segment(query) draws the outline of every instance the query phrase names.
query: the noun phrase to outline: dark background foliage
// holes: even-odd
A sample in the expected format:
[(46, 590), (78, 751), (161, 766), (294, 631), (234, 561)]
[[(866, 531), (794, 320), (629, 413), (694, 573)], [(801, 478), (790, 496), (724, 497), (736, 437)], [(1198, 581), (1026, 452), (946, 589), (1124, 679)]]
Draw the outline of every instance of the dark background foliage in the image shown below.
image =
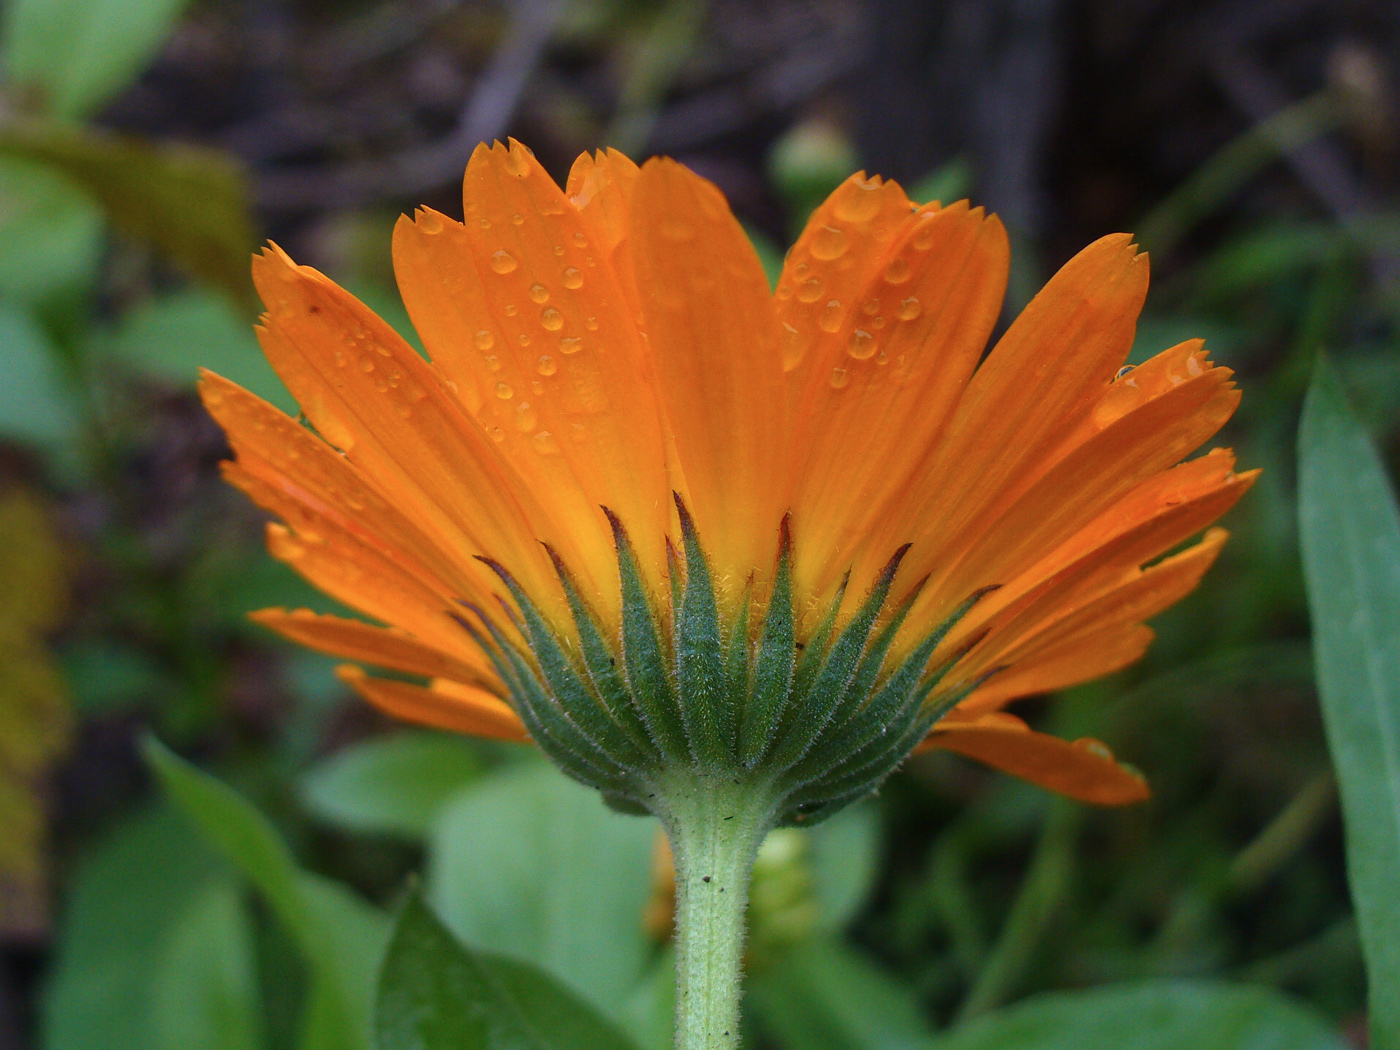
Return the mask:
[[(777, 258), (817, 199), (857, 166), (945, 199), (966, 195), (1003, 215), (1014, 241), (1011, 313), (1074, 251), (1105, 232), (1136, 231), (1152, 255), (1154, 282), (1134, 359), (1196, 334), (1238, 375), (1245, 403), (1224, 437), (1264, 479), (1226, 522), (1236, 536), (1199, 592), (1155, 623), (1160, 637), (1146, 661), (1111, 680), (1022, 705), (1037, 724), (1069, 736), (1098, 735), (1149, 775), (1156, 797), (1131, 811), (1085, 811), (949, 757), (914, 760), (866, 811), (874, 873), (839, 941), (861, 960), (861, 973), (931, 1026), (1043, 990), (1162, 975), (1213, 975), (1276, 986), (1308, 1002), (1357, 1045), (1364, 1045), (1364, 977), (1347, 893), (1335, 792), (1314, 697), (1293, 504), (1293, 430), (1315, 353), (1327, 349), (1391, 465), (1400, 442), (1400, 111), (1400, 8), (1373, 0), (880, 0), (526, 0), (497, 4), (424, 0), (194, 0), (140, 72), (55, 131), (56, 89), (10, 43), (0, 113), (0, 588), (0, 772), (0, 902), (0, 1047), (80, 1048), (91, 1034), (53, 1020), (74, 978), (138, 959), (137, 940), (94, 955), (71, 927), (95, 884), (128, 904), (163, 853), (117, 865), (111, 836), (150, 813), (155, 793), (136, 746), (144, 727), (237, 785), (271, 818), (306, 867), (388, 903), (424, 858), (423, 834), (357, 833), (306, 780), (335, 756), (396, 729), (345, 694), (326, 660), (280, 644), (242, 618), (262, 604), (329, 606), (261, 552), (261, 517), (217, 478), (224, 441), (191, 392), (195, 365), (206, 364), (268, 393), (275, 389), (247, 331), (255, 313), (244, 260), (265, 236), (339, 279), (400, 327), (388, 254), (393, 218), (420, 203), (460, 214), (459, 177), (472, 144), (512, 134), (562, 179), (576, 153), (603, 145), (674, 156), (720, 184), (764, 251)], [(290, 1047), (301, 974), (270, 917), (254, 907), (249, 922), (269, 1045)], [(760, 1041), (802, 1049), (875, 1046), (877, 1037), (785, 1024), (776, 1002), (853, 985), (813, 948), (803, 991), (756, 989)], [(757, 901), (757, 952), (807, 936), (801, 858), (774, 861), (773, 892)], [(428, 764), (450, 787), (516, 761), (503, 749), (467, 748)]]

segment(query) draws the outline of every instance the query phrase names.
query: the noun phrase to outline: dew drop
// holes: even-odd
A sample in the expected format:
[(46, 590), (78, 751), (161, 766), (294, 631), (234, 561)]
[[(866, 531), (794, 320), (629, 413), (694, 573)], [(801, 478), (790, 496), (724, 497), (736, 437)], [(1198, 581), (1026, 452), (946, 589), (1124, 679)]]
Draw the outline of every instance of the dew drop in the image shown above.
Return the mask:
[(873, 219), (879, 212), (881, 200), (881, 186), (874, 179), (848, 183), (839, 190), (834, 206), (834, 213), (837, 218), (845, 222), (863, 223)]
[(498, 398), (504, 400), (510, 399), (513, 395), (513, 391), (511, 387), (504, 382), (499, 382), (495, 389), (495, 393)]
[(879, 300), (875, 298), (870, 298), (862, 305), (862, 312), (867, 316), (874, 316), (879, 312), (880, 306)]
[(818, 314), (817, 323), (819, 328), (828, 333), (834, 333), (839, 329), (842, 319), (842, 310), (840, 300), (830, 300)]
[(935, 213), (926, 211), (920, 219), (920, 226), (916, 231), (911, 241), (913, 248), (918, 251), (926, 251), (932, 246), (934, 238), (934, 231), (932, 217)]
[(425, 234), (432, 235), (440, 233), (443, 227), (441, 217), (437, 212), (422, 210), (418, 218), (418, 227)]
[(794, 367), (803, 355), (805, 349), (799, 329), (787, 322), (783, 322), (782, 326), (783, 330), (781, 337), (781, 357), (785, 370)]
[(489, 431), (491, 438), (497, 442), (503, 442), (505, 435), (501, 427), (491, 427)]
[(852, 334), (847, 352), (850, 357), (857, 360), (866, 360), (873, 356), (877, 349), (877, 344), (871, 333), (862, 329), (856, 329)]
[(805, 303), (815, 302), (823, 292), (824, 286), (820, 279), (813, 277), (802, 282), (797, 289), (796, 295), (799, 301)]
[(1200, 376), (1204, 371), (1201, 362), (1197, 354), (1192, 354), (1187, 359), (1186, 364), (1187, 370), (1191, 376)]
[(474, 344), (477, 349), (481, 351), (486, 351), (492, 348), (494, 344), (494, 335), (488, 330), (479, 330), (474, 337)]
[(554, 255), (557, 257), (563, 256), (565, 249), (563, 245), (554, 245), (552, 250)]
[(558, 347), (561, 353), (567, 355), (576, 353), (582, 349), (582, 342), (580, 338), (575, 336), (560, 337)]
[(519, 213), (516, 213), (511, 216), (512, 225), (519, 226), (523, 225), (525, 219), (523, 215)]
[(506, 305), (504, 308), (504, 313), (509, 317), (513, 317), (517, 315), (518, 311), (517, 305), (512, 303)]
[(531, 341), (528, 335), (522, 333), (517, 338), (518, 345), (522, 347), (527, 347), (530, 345)]
[(902, 300), (899, 308), (898, 315), (901, 320), (912, 320), (918, 317), (922, 310), (921, 302), (915, 297), (910, 297)]
[(775, 294), (777, 299), (784, 302), (790, 300), (793, 296), (793, 291), (790, 285), (786, 283), (782, 283), (778, 287)]
[(885, 281), (892, 284), (899, 284), (908, 281), (911, 275), (911, 271), (908, 263), (903, 257), (896, 257), (887, 267), (884, 276)]
[(540, 375), (548, 377), (557, 373), (558, 369), (558, 363), (556, 359), (549, 355), (543, 355), (538, 359), (537, 366), (537, 370)]
[(1100, 398), (1093, 410), (1092, 417), (1094, 424), (1101, 429), (1108, 427), (1139, 406), (1146, 398), (1145, 392), (1140, 388), (1136, 379), (1129, 377), (1125, 377), (1112, 383)]
[(366, 373), (370, 373), (374, 371), (375, 363), (373, 359), (367, 355), (360, 358), (359, 363), (359, 367)]
[(492, 225), (489, 218), (484, 217), (479, 220), (479, 227), (484, 230), (490, 229)]
[(530, 403), (522, 401), (515, 410), (515, 417), (517, 428), (523, 432), (529, 432), (534, 430), (538, 422), (538, 414)]
[(531, 380), (531, 391), (537, 395), (542, 395), (544, 392), (544, 384), (538, 380)]
[(487, 354), (484, 360), (489, 370), (494, 373), (500, 371), (501, 367), (501, 363), (499, 357), (493, 354)]
[(490, 264), (493, 271), (499, 274), (506, 274), (515, 270), (518, 264), (515, 258), (509, 253), (504, 250), (497, 250), (491, 257)]
[(599, 327), (599, 323), (595, 317), (590, 316), (584, 320), (584, 327), (590, 331), (597, 331)]
[(841, 229), (830, 226), (823, 226), (815, 232), (811, 245), (811, 252), (814, 258), (824, 261), (830, 261), (840, 257), (847, 250), (847, 241), (845, 233)]
[(1117, 371), (1114, 377), (1114, 381), (1121, 379), (1134, 370), (1136, 366), (1132, 365), (1125, 365)]
[(835, 389), (843, 388), (849, 381), (849, 376), (847, 370), (842, 368), (833, 368), (830, 380), (830, 386)]
[(562, 278), (562, 282), (565, 287), (572, 290), (580, 288), (583, 283), (582, 273), (576, 268), (570, 267), (563, 271)]
[(573, 240), (576, 245), (581, 248), (587, 246), (587, 239), (583, 233), (574, 233)]
[(540, 323), (546, 330), (553, 331), (557, 331), (563, 327), (564, 321), (563, 317), (559, 310), (552, 307), (548, 307), (540, 313)]
[(542, 455), (550, 455), (559, 453), (559, 445), (551, 432), (546, 430), (533, 435), (532, 442), (537, 452)]
[(546, 286), (540, 283), (535, 283), (530, 288), (528, 293), (532, 301), (538, 304), (542, 304), (548, 301), (550, 297), (550, 293)]
[(810, 270), (810, 264), (804, 260), (794, 266), (794, 276), (801, 278), (805, 278)]

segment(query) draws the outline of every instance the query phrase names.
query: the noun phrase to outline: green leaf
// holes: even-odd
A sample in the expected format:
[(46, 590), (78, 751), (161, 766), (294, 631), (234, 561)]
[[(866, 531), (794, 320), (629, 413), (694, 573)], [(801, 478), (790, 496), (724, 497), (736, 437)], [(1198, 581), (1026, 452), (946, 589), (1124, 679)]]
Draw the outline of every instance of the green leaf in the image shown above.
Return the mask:
[(0, 154), (49, 165), (87, 191), (103, 208), (114, 226), (129, 236), (152, 245), (199, 278), (227, 291), (237, 303), (250, 301), (250, 255), (257, 243), (247, 206), (247, 191), (243, 172), (231, 156), (208, 148), (169, 143), (157, 145), (100, 130), (34, 121), (9, 121), (0, 126)]
[(354, 831), (387, 834), (417, 840), (426, 836), (434, 819), (455, 794), (479, 776), (482, 764), (468, 745), (454, 735), (411, 731), (368, 741), (345, 749), (318, 764), (302, 779), (301, 798), (311, 812), (326, 822)]
[(77, 432), (76, 416), (60, 371), (58, 351), (43, 330), (28, 313), (0, 300), (0, 374), (4, 374), (4, 383), (0, 385), (0, 437), (47, 446), (60, 446), (74, 440)]
[(184, 909), (182, 918), (170, 936), (154, 977), (154, 1050), (260, 1050), (263, 1044), (253, 945), (252, 918), (237, 886), (221, 879), (210, 885)]
[(254, 334), (252, 317), (243, 318), (227, 297), (206, 288), (196, 287), (150, 299), (125, 314), (115, 332), (110, 347), (114, 355), (152, 375), (192, 388), (197, 380), (199, 368), (207, 368), (235, 382), (292, 415), (297, 412), (297, 405), (265, 358)]
[(774, 1041), (790, 1050), (905, 1050), (928, 1039), (931, 1031), (912, 993), (879, 968), (833, 939), (818, 937), (797, 943), (763, 967), (755, 967), (747, 986), (747, 1000), (753, 1018)]
[(936, 201), (946, 205), (966, 197), (972, 186), (973, 176), (971, 166), (967, 158), (959, 156), (918, 180), (907, 191), (908, 198), (920, 204)]
[(1043, 995), (981, 1017), (934, 1041), (930, 1050), (1184, 1050), (1344, 1050), (1347, 1044), (1321, 1020), (1270, 988), (1172, 981), (1154, 981), (1140, 984)]
[(153, 974), (166, 954), (170, 926), (222, 872), (219, 860), (199, 839), (191, 841), (187, 821), (165, 807), (143, 812), (116, 825), (83, 860), (66, 891), (67, 902), (41, 1007), (41, 1045), (47, 1050), (151, 1050), (155, 1043)]
[(643, 931), (643, 912), (650, 893), (650, 864), (658, 827), (654, 819), (623, 816), (609, 810), (594, 792), (569, 781), (541, 761), (527, 761), (489, 777), (461, 793), (442, 814), (428, 844), (427, 895), (448, 926), (462, 939), (534, 962), (617, 1018), (645, 969), (651, 948)]
[(529, 964), (470, 950), (457, 942), (415, 893), (401, 911), (381, 974), (375, 1022), (378, 1050), (631, 1050), (626, 1038), (576, 997)]
[(287, 847), (267, 820), (244, 798), (219, 781), (182, 760), (150, 737), (144, 747), (146, 758), (172, 800), (249, 879), (293, 938), (311, 968), (313, 985), (307, 1025), (312, 1046), (337, 1046), (342, 1050), (368, 1046), (372, 975), (382, 952), (387, 923), (383, 916), (339, 885), (300, 871)]
[(21, 160), (0, 159), (0, 295), (30, 305), (48, 301), (70, 289), (86, 288), (93, 281), (103, 245), (103, 223), (101, 211), (85, 192), (61, 174), (45, 166)]
[(12, 79), (36, 88), (45, 111), (60, 118), (79, 118), (91, 114), (134, 81), (158, 53), (169, 36), (187, 0), (11, 0), (5, 6), (2, 60)]
[(1370, 983), (1371, 1045), (1379, 1050), (1400, 1049), (1400, 933), (1400, 913), (1394, 906), (1400, 879), (1400, 513), (1382, 461), (1350, 411), (1344, 394), (1325, 362), (1320, 362), (1305, 404), (1299, 436), (1299, 498), (1300, 536), (1313, 628), (1316, 672), (1328, 742), (1339, 777), (1346, 831), (1348, 871)]
[(808, 831), (810, 838), (812, 877), (822, 928), (837, 933), (862, 908), (874, 885), (879, 863), (880, 823), (876, 809), (872, 805), (858, 803)]

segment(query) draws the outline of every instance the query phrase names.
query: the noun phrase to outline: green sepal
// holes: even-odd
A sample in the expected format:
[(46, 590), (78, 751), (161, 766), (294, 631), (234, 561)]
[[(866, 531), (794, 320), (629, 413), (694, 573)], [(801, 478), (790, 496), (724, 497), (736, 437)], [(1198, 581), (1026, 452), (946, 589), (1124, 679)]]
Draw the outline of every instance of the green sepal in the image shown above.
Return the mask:
[(725, 659), (726, 703), (735, 714), (736, 720), (740, 718), (748, 701), (749, 692), (751, 655), (749, 637), (749, 615), (752, 601), (753, 581), (751, 576), (742, 596), (738, 615), (730, 633)]
[(886, 565), (869, 596), (840, 634), (807, 693), (795, 695), (795, 703), (772, 759), (776, 768), (787, 768), (799, 760), (822, 734), (854, 674), (871, 629), (884, 604), (901, 561), (910, 547), (906, 544), (900, 548)]
[(468, 605), (487, 628), (508, 672), (502, 675), (515, 701), (515, 708), (535, 742), (570, 775), (580, 782), (592, 786), (623, 791), (631, 787), (628, 771), (618, 766), (575, 726), (545, 692), (533, 670), (491, 619), (480, 610)]
[(519, 608), (531, 649), (555, 701), (581, 733), (600, 751), (620, 767), (632, 771), (652, 766), (655, 756), (649, 749), (644, 750), (625, 733), (590, 687), (580, 676), (552, 630), (528, 596), (509, 572), (493, 559), (477, 557), (502, 580)]
[[(622, 601), (623, 657), (629, 687), (639, 711), (651, 731), (650, 735), (667, 765), (683, 764), (690, 755), (680, 710), (673, 690), (669, 671), (658, 633), (656, 620), (627, 533), (620, 520), (605, 506), (604, 511), (612, 527), (618, 560)], [(673, 589), (677, 586), (672, 566)]]
[(777, 569), (765, 620), (764, 631), (758, 646), (751, 691), (741, 717), (739, 759), (744, 767), (751, 769), (758, 763), (772, 741), (777, 722), (787, 701), (793, 684), (796, 659), (795, 628), (792, 600), (790, 515), (785, 515), (781, 523)]
[(711, 576), (693, 521), (678, 493), (674, 498), (680, 519), (685, 558), (685, 586), (675, 625), (676, 667), (682, 716), (691, 750), (701, 767), (717, 771), (731, 764), (735, 745), (736, 721), (728, 700), (722, 638)]
[(612, 649), (604, 639), (601, 627), (579, 592), (575, 581), (562, 559), (550, 544), (543, 544), (554, 565), (577, 629), (584, 666), (595, 689), (606, 707), (636, 746), (653, 762), (660, 757), (647, 726), (638, 712)]
[[(801, 655), (797, 657), (788, 698), (803, 698), (823, 665), (851, 574), (849, 570), (844, 574), (826, 612), (803, 647), (799, 650)], [(784, 712), (784, 722), (789, 718), (788, 712)]]

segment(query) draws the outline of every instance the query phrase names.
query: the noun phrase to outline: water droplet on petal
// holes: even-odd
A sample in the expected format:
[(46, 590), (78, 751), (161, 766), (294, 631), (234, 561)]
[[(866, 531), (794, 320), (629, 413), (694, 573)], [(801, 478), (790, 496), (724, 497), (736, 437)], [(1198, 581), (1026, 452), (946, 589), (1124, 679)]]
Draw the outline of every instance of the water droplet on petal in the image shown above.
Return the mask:
[(484, 230), (490, 229), (492, 225), (489, 218), (484, 217), (479, 220), (479, 227)]
[(550, 297), (549, 290), (542, 283), (535, 283), (530, 288), (528, 293), (533, 302), (538, 304), (542, 304), (548, 301)]
[(497, 397), (503, 400), (509, 400), (513, 395), (513, 391), (511, 387), (504, 382), (499, 382), (494, 390)]
[(775, 293), (777, 300), (786, 302), (791, 299), (793, 295), (793, 291), (790, 285), (786, 283), (781, 283), (778, 287)]
[(1134, 370), (1136, 366), (1129, 364), (1131, 365), (1125, 365), (1118, 370), (1114, 377), (1114, 381), (1121, 379)]
[(535, 429), (538, 422), (538, 414), (529, 402), (520, 402), (515, 411), (516, 426), (523, 432), (529, 432)]
[(817, 323), (819, 328), (828, 333), (834, 333), (840, 328), (842, 317), (842, 308), (839, 300), (830, 300), (818, 314)]
[(932, 245), (934, 237), (934, 228), (933, 217), (936, 212), (923, 212), (919, 220), (920, 225), (911, 239), (911, 244), (916, 251), (927, 251)]
[(847, 370), (839, 368), (833, 368), (830, 380), (830, 386), (835, 389), (843, 388), (849, 381), (849, 376)]
[(439, 234), (443, 227), (441, 216), (436, 212), (424, 210), (419, 213), (417, 225), (422, 232), (429, 235)]
[(537, 452), (543, 455), (557, 454), (559, 450), (558, 443), (550, 431), (544, 430), (534, 435), (532, 442)]
[(556, 331), (563, 327), (564, 321), (563, 317), (559, 310), (549, 306), (540, 313), (540, 323), (547, 330), (552, 331)]
[(375, 363), (371, 357), (367, 356), (362, 356), (359, 361), (359, 367), (366, 373), (370, 373), (374, 371)]
[(922, 307), (919, 301), (916, 297), (909, 297), (902, 301), (899, 308), (898, 315), (901, 320), (912, 320), (918, 317), (921, 313)]
[(798, 288), (796, 294), (799, 301), (805, 303), (815, 302), (821, 295), (824, 289), (823, 283), (820, 279), (813, 277), (803, 282)]
[(477, 349), (481, 351), (486, 351), (492, 348), (494, 344), (494, 335), (488, 330), (479, 330), (474, 337), (474, 344)]
[(504, 250), (497, 250), (491, 257), (490, 263), (492, 270), (499, 274), (505, 274), (514, 271), (518, 265), (514, 256)]
[(509, 317), (513, 317), (517, 315), (518, 311), (517, 305), (512, 303), (506, 305), (504, 308), (504, 313)]
[(584, 320), (584, 327), (590, 331), (597, 331), (599, 327), (599, 323), (595, 317), (590, 316)]
[(840, 257), (846, 251), (847, 241), (845, 233), (839, 228), (828, 226), (821, 226), (814, 235), (811, 244), (811, 252), (814, 258), (824, 261), (829, 261)]
[(558, 363), (556, 359), (549, 355), (543, 355), (538, 359), (537, 366), (537, 371), (544, 376), (553, 376), (558, 370)]
[(518, 345), (522, 347), (526, 347), (530, 345), (531, 341), (528, 335), (522, 333), (517, 338)]
[(858, 223), (867, 222), (878, 214), (881, 201), (881, 185), (873, 179), (849, 183), (839, 189), (834, 206), (834, 213), (837, 218), (847, 222)]
[(560, 337), (558, 347), (561, 353), (567, 355), (575, 353), (582, 349), (582, 342), (580, 338), (575, 336)]
[(876, 340), (869, 332), (862, 329), (856, 329), (852, 334), (848, 349), (849, 356), (857, 360), (865, 360), (873, 356), (877, 348)]
[(562, 282), (565, 287), (572, 290), (580, 288), (584, 282), (580, 271), (577, 268), (571, 267), (564, 270), (562, 276)]
[(1205, 373), (1198, 355), (1194, 353), (1187, 358), (1186, 364), (1187, 370), (1191, 376), (1198, 376)]
[(520, 226), (524, 223), (525, 219), (523, 215), (519, 213), (514, 213), (511, 218), (511, 222), (516, 226)]
[(901, 257), (897, 257), (888, 264), (884, 276), (885, 281), (892, 284), (899, 284), (908, 281), (911, 275), (911, 270), (907, 261)]
[(1129, 375), (1110, 384), (1093, 409), (1092, 418), (1095, 425), (1100, 429), (1108, 427), (1136, 408), (1146, 400), (1146, 393), (1139, 386), (1137, 380)]
[(501, 427), (491, 427), (489, 431), (491, 438), (497, 442), (503, 442), (505, 435)]
[(805, 259), (794, 266), (794, 275), (799, 278), (805, 278), (810, 270), (810, 265)]
[(587, 239), (583, 233), (574, 233), (573, 240), (576, 245), (581, 248), (587, 246)]
[(554, 245), (552, 250), (554, 254), (558, 257), (563, 255), (565, 251), (564, 245)]
[(781, 357), (785, 369), (792, 369), (801, 358), (805, 350), (804, 342), (799, 329), (784, 321), (782, 325), (783, 331), (780, 337), (781, 347)]

